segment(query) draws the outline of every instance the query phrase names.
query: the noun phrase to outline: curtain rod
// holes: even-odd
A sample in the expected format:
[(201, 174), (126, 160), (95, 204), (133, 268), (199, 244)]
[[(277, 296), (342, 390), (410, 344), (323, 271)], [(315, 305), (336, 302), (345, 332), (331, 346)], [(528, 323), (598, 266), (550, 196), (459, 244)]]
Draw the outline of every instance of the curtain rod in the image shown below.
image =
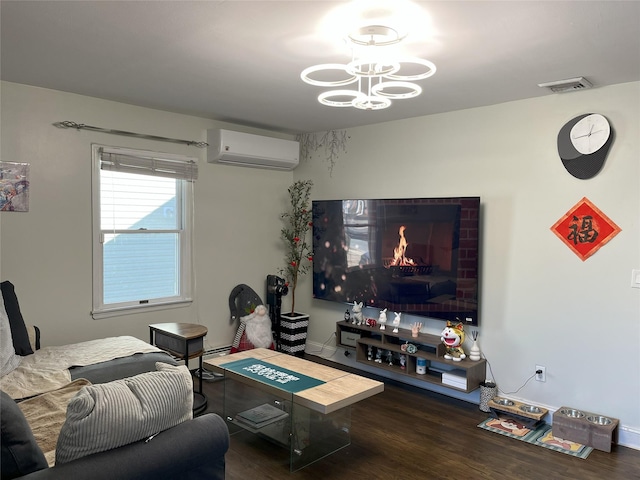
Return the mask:
[(182, 144), (204, 148), (208, 146), (208, 143), (199, 141), (195, 141), (176, 139), (159, 136), (144, 134), (118, 130), (108, 129), (82, 124), (70, 121), (54, 122), (53, 125), (59, 128), (74, 128), (78, 130), (84, 129), (99, 132), (132, 137), (153, 140)]

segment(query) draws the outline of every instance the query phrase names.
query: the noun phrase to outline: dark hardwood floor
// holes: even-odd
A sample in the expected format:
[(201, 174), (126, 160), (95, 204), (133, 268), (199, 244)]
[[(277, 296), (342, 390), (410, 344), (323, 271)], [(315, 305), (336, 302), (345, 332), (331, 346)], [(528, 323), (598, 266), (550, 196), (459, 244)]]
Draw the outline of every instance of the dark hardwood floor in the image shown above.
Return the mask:
[[(581, 459), (492, 433), (476, 426), (488, 416), (475, 405), (423, 390), (402, 385), (386, 380), (384, 392), (353, 405), (351, 415), (351, 445), (297, 472), (289, 473), (288, 451), (246, 432), (232, 435), (230, 449), (226, 456), (226, 479), (231, 480), (259, 480), (292, 478), (301, 480), (442, 479), (470, 480), (483, 479), (516, 479), (537, 480), (570, 479), (591, 480), (640, 479), (640, 451), (615, 445), (610, 453), (594, 450), (587, 459)], [(205, 382), (203, 387), (209, 401), (206, 412), (222, 413), (223, 385), (221, 381)], [(317, 356), (306, 359), (321, 361)]]

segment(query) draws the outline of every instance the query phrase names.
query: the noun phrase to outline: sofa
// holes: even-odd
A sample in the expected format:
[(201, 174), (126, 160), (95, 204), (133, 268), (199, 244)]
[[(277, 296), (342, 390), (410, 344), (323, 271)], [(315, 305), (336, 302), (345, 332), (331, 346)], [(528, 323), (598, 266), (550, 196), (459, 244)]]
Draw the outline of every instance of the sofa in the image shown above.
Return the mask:
[[(225, 475), (225, 455), (229, 447), (229, 434), (226, 424), (217, 414), (209, 413), (193, 418), (193, 381), (188, 369), (154, 347), (126, 336), (65, 346), (39, 348), (39, 330), (27, 327), (21, 314), (14, 287), (10, 282), (2, 282), (0, 302), (0, 352), (2, 356), (0, 368), (0, 417), (2, 438), (0, 442), (2, 479), (159, 479), (223, 479)], [(58, 423), (52, 434), (42, 432), (42, 424), (57, 416)], [(53, 442), (53, 451), (44, 452), (41, 445)], [(127, 350), (113, 352), (113, 345), (127, 345)], [(81, 362), (72, 359), (75, 351), (80, 352)], [(109, 352), (95, 354), (104, 344)], [(86, 358), (98, 358), (97, 362), (88, 364)]]

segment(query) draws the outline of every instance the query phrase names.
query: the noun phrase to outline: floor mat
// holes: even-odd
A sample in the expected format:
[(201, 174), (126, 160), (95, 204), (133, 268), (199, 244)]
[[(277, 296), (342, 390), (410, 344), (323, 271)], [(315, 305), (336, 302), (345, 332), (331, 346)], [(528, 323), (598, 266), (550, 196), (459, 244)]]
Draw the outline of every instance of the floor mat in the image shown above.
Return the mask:
[(479, 424), (478, 427), (496, 433), (559, 452), (581, 458), (585, 460), (594, 448), (559, 438), (552, 435), (551, 425), (544, 423), (533, 429), (526, 426), (515, 419), (506, 416), (498, 418), (491, 417)]

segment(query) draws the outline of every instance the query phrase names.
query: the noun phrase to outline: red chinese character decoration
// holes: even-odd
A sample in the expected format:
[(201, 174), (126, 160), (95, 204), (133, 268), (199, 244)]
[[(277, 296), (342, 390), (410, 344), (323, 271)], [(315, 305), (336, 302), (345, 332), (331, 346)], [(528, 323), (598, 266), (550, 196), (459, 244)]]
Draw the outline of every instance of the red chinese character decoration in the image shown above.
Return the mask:
[(551, 227), (552, 232), (556, 234), (583, 262), (601, 248), (605, 244), (620, 232), (620, 228), (588, 199), (584, 197)]

